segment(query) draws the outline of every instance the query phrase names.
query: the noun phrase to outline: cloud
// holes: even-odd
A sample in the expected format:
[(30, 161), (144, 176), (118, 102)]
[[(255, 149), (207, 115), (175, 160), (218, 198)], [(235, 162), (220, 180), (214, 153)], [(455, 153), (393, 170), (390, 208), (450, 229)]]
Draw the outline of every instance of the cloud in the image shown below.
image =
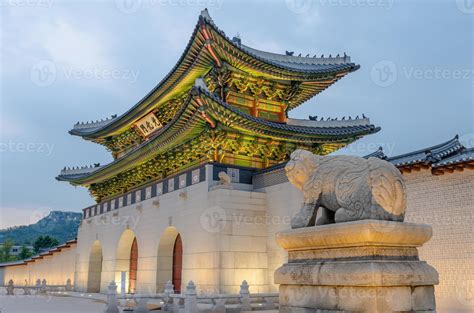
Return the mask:
[(33, 224), (42, 218), (48, 215), (51, 209), (43, 208), (28, 208), (6, 207), (0, 207), (0, 229), (4, 229), (9, 227)]
[(7, 117), (3, 111), (0, 117), (0, 140), (7, 138), (17, 137), (22, 135), (26, 133), (25, 128), (25, 123), (23, 123), (17, 119), (10, 116)]
[[(151, 24), (155, 31), (155, 35), (162, 46), (166, 48), (162, 50), (168, 53), (172, 50), (172, 51), (181, 53), (185, 47), (192, 34), (192, 32), (197, 22), (197, 15), (192, 12), (183, 12), (182, 16), (176, 16), (173, 12), (173, 7), (161, 6), (157, 4), (156, 6), (152, 6), (149, 8), (152, 22)], [(173, 28), (169, 28), (171, 24)]]
[[(108, 73), (119, 68), (114, 62), (111, 36), (102, 30), (101, 25), (84, 24), (84, 21), (76, 22), (73, 15), (64, 10), (56, 9), (55, 14), (39, 14), (33, 9), (8, 7), (5, 14), (4, 28), (1, 37), (3, 58), (9, 62), (2, 62), (3, 67), (2, 76), (25, 77), (38, 63), (51, 62), (57, 71), (56, 80), (66, 80), (78, 83), (85, 83), (90, 85), (102, 81), (101, 87), (111, 86), (113, 79), (105, 79), (97, 74)], [(66, 75), (71, 72), (77, 73), (84, 76), (90, 72), (94, 73), (91, 79), (81, 77), (72, 79)]]
[(34, 38), (29, 38), (46, 51), (51, 58), (53, 62), (79, 68), (88, 68), (99, 65), (109, 65), (110, 62), (105, 51), (106, 42), (103, 37), (96, 33), (87, 32), (74, 27), (72, 24), (63, 19), (57, 19), (51, 22), (46, 22), (39, 24)]

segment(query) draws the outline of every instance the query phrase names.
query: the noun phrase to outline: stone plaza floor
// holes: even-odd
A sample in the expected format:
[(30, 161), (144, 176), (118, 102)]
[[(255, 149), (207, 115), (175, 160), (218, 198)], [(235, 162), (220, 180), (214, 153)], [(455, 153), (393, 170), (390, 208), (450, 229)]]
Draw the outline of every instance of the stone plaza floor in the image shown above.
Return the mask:
[(41, 296), (8, 296), (0, 295), (0, 313), (30, 313), (28, 312), (40, 313), (102, 313), (105, 307), (104, 301), (87, 298), (78, 298), (74, 297), (53, 295)]

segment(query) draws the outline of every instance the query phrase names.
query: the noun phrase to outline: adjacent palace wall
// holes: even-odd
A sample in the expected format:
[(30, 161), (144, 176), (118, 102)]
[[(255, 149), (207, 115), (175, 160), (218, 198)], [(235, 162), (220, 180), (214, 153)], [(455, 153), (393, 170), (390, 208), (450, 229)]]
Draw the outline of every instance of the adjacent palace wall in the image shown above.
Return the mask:
[(46, 279), (48, 285), (66, 285), (68, 278), (74, 285), (76, 256), (76, 247), (77, 241), (73, 240), (56, 248), (25, 261), (14, 262), (7, 264), (0, 265), (0, 277), (3, 277), (3, 281), (0, 281), (0, 284), (7, 284), (9, 280), (13, 280), (15, 285), (27, 285), (31, 286), (36, 284), (36, 281)]
[(474, 170), (436, 176), (432, 175), (430, 170), (425, 170), (404, 174), (408, 189), (408, 208), (406, 220), (414, 222), (430, 224), (433, 228), (433, 238), (419, 250), (421, 259), (426, 261), (437, 269), (440, 279), (440, 285), (435, 288), (439, 309), (445, 307), (450, 308), (452, 313), (455, 309), (468, 311), (469, 307), (472, 313), (474, 309), (474, 178)]

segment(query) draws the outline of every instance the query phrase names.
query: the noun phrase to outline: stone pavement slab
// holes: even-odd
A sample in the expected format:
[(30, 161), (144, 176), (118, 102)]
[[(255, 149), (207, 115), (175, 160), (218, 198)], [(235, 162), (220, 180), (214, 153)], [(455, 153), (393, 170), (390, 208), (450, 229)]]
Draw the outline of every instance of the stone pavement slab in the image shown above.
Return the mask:
[(49, 313), (102, 313), (106, 305), (101, 301), (85, 298), (79, 298), (63, 296), (2, 296), (0, 298), (0, 313)]

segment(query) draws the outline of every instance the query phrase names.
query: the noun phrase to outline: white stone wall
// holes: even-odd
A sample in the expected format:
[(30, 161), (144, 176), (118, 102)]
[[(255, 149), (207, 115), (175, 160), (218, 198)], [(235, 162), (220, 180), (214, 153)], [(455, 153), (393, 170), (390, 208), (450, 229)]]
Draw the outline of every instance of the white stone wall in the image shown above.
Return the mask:
[(274, 292), (278, 292), (278, 285), (274, 284), (274, 272), (287, 261), (288, 257), (287, 253), (277, 245), (275, 238), (276, 233), (290, 228), (290, 222), (291, 218), (301, 206), (303, 202), (303, 196), (301, 192), (288, 182), (286, 183), (280, 184), (268, 187), (263, 189), (267, 196), (267, 200), (266, 204), (268, 217), (267, 222), (267, 245), (269, 262), (268, 263), (268, 271), (269, 291)]
[(4, 268), (4, 280), (6, 284), (11, 278), (15, 285), (26, 285), (35, 285), (37, 279), (46, 279), (48, 285), (66, 285), (67, 280), (70, 279), (73, 284), (74, 282), (74, 278), (76, 245), (72, 245), (71, 247), (65, 248), (59, 252), (55, 252), (53, 255), (45, 256), (41, 259), (37, 259), (24, 265), (10, 266)]
[[(263, 193), (234, 190), (218, 189), (209, 192), (209, 209), (203, 216), (206, 221), (208, 212), (215, 216), (220, 216), (221, 222), (218, 228), (209, 228), (205, 226), (206, 231), (214, 232), (214, 237), (218, 244), (217, 248), (219, 252), (216, 256), (219, 267), (219, 279), (218, 283), (220, 286), (219, 291), (223, 293), (238, 293), (243, 280), (247, 280), (251, 287), (251, 292), (264, 292), (268, 290), (267, 270), (268, 266), (267, 243), (267, 226), (265, 222), (266, 210), (266, 195)], [(203, 225), (209, 225), (205, 221)]]
[(265, 227), (259, 227), (253, 223), (256, 217), (265, 216), (265, 194), (248, 191), (221, 189), (209, 190), (208, 180), (200, 183), (146, 200), (138, 204), (134, 204), (85, 220), (79, 230), (76, 269), (76, 288), (80, 291), (87, 291), (91, 248), (96, 241), (100, 242), (102, 250), (101, 292), (106, 292), (107, 285), (114, 279), (120, 286), (120, 273), (117, 268), (127, 268), (123, 264), (123, 253), (118, 253), (122, 246), (120, 239), (124, 231), (132, 232), (137, 239), (139, 255), (138, 260), (137, 293), (149, 293), (160, 292), (166, 275), (171, 276), (170, 259), (175, 238), (163, 236), (170, 226), (175, 228), (182, 238), (183, 254), (182, 291), (188, 281), (193, 280), (201, 292), (237, 292), (243, 279), (250, 283), (253, 292), (262, 292), (268, 290), (267, 271), (267, 232)]
[(420, 249), (420, 258), (435, 267), (439, 273), (440, 285), (435, 288), (439, 312), (474, 312), (474, 171), (469, 171), (450, 173), (439, 176), (433, 176), (429, 170), (420, 170), (422, 171), (404, 174), (408, 192), (408, 207), (406, 221), (430, 224), (433, 228), (433, 238)]

